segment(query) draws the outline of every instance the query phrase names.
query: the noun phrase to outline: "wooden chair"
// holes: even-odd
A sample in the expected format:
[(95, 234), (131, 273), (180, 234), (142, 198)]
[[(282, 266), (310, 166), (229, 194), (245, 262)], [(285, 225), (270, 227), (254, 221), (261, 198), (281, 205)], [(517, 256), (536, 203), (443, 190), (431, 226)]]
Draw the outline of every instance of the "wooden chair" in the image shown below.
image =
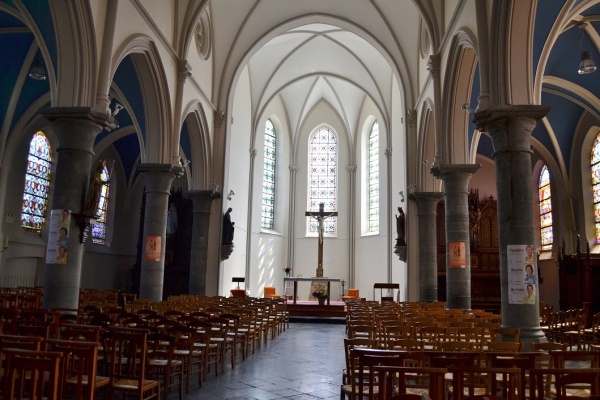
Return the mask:
[[(570, 399), (584, 398), (591, 399), (600, 397), (600, 368), (582, 369), (549, 368), (551, 369), (535, 369), (530, 371), (531, 386), (530, 400), (540, 400), (552, 397), (563, 400)], [(546, 382), (551, 380), (555, 382), (556, 394), (554, 395), (547, 391)]]
[(487, 342), (485, 346), (486, 350), (492, 352), (499, 352), (503, 351), (508, 352), (518, 352), (522, 350), (523, 346), (523, 342)]
[(183, 367), (186, 378), (186, 394), (189, 390), (192, 375), (198, 373), (198, 385), (201, 386), (205, 376), (207, 349), (208, 345), (206, 341), (207, 336), (203, 333), (194, 328), (181, 325), (176, 330), (176, 348), (174, 352), (175, 357), (183, 362)]
[(276, 288), (274, 287), (265, 286), (264, 289), (264, 298), (278, 298), (282, 296), (276, 293)]
[(148, 335), (148, 348), (147, 375), (153, 379), (158, 379), (162, 381), (164, 395), (163, 399), (167, 399), (171, 386), (177, 385), (178, 391), (179, 399), (182, 400), (182, 394), (184, 367), (183, 361), (175, 357), (175, 352), (177, 344), (177, 337), (163, 333), (153, 333)]
[(70, 324), (62, 324), (60, 331), (60, 339), (67, 340), (79, 341), (94, 342), (100, 342), (101, 327), (94, 325)]
[(60, 396), (61, 369), (60, 364), (63, 353), (57, 352), (53, 352), (13, 349), (6, 349), (4, 352), (6, 356), (5, 390), (4, 398), (11, 399), (21, 399), (26, 398), (34, 400), (40, 400), (44, 399), (53, 400), (58, 400)]
[[(444, 368), (406, 367), (379, 365), (373, 367), (378, 379), (378, 398), (384, 399), (401, 400), (419, 400), (425, 398), (432, 400), (445, 400), (445, 375), (448, 371)], [(421, 377), (426, 383), (427, 387), (426, 391), (419, 394), (410, 392), (415, 376)]]
[(494, 328), (492, 341), (502, 341), (519, 342), (520, 338), (520, 328), (510, 327), (499, 327), (495, 329)]
[[(44, 339), (40, 337), (11, 335), (0, 335), (0, 381), (5, 383), (6, 381), (5, 373), (7, 365), (5, 351), (7, 349), (19, 349), (35, 351), (39, 351), (41, 348), (41, 344)], [(6, 388), (5, 385), (0, 385), (0, 394), (5, 393)]]
[(104, 342), (105, 354), (110, 372), (109, 397), (112, 400), (115, 396), (115, 392), (121, 392), (125, 395), (129, 394), (138, 399), (150, 399), (154, 398), (158, 399), (160, 395), (160, 382), (156, 380), (151, 380), (145, 379), (147, 356), (147, 331), (142, 329), (118, 327), (110, 327), (107, 333), (104, 337)]
[(345, 301), (359, 298), (359, 289), (353, 288), (349, 288), (347, 294), (343, 296), (342, 295), (342, 300)]
[(96, 398), (96, 390), (109, 384), (109, 376), (97, 376), (98, 353), (99, 343), (80, 341), (52, 339), (45, 341), (48, 350), (59, 352), (63, 354), (62, 363), (62, 395), (64, 398), (68, 389), (72, 388), (76, 399), (83, 399), (92, 400)]

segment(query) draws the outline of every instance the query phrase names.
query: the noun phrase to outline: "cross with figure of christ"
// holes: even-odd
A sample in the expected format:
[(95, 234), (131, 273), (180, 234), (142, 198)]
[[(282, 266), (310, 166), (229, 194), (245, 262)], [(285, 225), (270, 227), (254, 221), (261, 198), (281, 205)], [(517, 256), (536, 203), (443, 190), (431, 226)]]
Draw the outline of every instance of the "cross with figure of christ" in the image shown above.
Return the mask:
[(311, 211), (306, 211), (304, 215), (312, 217), (316, 219), (318, 223), (318, 231), (319, 235), (318, 244), (318, 265), (316, 273), (316, 277), (323, 277), (323, 249), (324, 227), (324, 220), (329, 217), (336, 216), (338, 215), (337, 211), (332, 211), (324, 212), (324, 203), (319, 203), (319, 212)]

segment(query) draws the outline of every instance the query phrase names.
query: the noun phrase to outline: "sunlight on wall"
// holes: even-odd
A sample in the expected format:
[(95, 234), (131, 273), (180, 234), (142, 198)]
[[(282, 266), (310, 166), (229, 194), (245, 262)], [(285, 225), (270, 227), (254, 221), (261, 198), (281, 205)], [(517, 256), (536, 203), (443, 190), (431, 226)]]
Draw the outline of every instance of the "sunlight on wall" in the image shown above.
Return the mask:
[(257, 290), (255, 294), (256, 297), (262, 297), (264, 286), (276, 286), (274, 266), (275, 258), (274, 241), (267, 238), (261, 238), (258, 241), (258, 245), (256, 271), (256, 286)]

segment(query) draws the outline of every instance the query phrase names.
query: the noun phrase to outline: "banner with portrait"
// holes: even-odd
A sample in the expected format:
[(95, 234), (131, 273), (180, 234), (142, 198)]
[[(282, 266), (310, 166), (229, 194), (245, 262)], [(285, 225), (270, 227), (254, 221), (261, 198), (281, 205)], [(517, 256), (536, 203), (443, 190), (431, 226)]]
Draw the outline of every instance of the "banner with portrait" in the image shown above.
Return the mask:
[(522, 245), (507, 245), (508, 284), (508, 296), (509, 304), (537, 304), (538, 287), (537, 282), (537, 261), (531, 244), (526, 244)]
[(46, 255), (46, 264), (67, 264), (67, 259), (70, 235), (71, 218), (72, 218), (70, 210), (59, 209), (51, 210), (48, 226), (49, 226), (49, 231)]

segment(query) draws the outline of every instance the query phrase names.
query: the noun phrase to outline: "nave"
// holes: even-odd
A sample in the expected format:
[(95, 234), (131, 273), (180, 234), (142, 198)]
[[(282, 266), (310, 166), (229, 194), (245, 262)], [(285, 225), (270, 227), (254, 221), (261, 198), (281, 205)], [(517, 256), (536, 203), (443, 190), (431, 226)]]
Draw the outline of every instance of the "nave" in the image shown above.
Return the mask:
[[(284, 335), (277, 336), (274, 340), (270, 340), (242, 363), (237, 363), (233, 369), (227, 367), (224, 373), (216, 377), (212, 374), (208, 375), (201, 388), (196, 387), (183, 397), (186, 399), (219, 400), (223, 399), (234, 400), (274, 400), (285, 399), (298, 400), (339, 399), (342, 373), (345, 363), (343, 343), (346, 336), (344, 324), (292, 322)], [(177, 400), (177, 393), (171, 392), (169, 400)]]

